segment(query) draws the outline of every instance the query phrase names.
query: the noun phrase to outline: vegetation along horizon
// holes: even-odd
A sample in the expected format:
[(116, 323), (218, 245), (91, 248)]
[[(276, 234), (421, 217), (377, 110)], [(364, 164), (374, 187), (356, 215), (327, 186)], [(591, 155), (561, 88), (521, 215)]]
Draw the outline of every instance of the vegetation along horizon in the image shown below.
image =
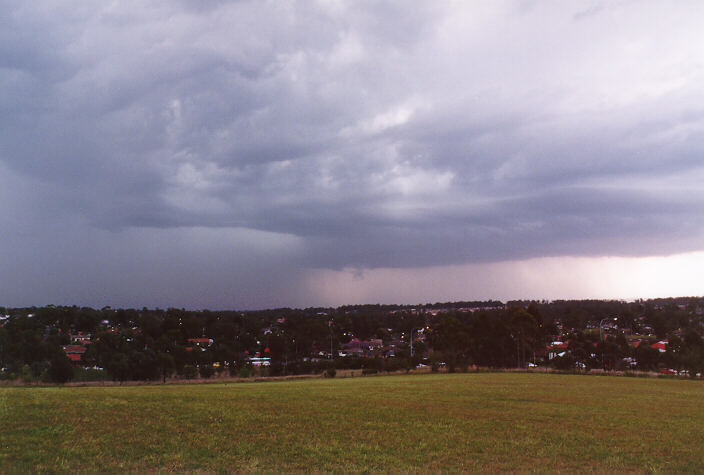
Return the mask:
[(627, 378), (550, 374), (500, 373), (438, 374), (333, 378), (255, 383), (89, 387), (0, 387), (0, 471), (149, 470), (229, 469), (234, 470), (485, 470), (704, 471), (704, 402), (702, 381), (659, 378)]

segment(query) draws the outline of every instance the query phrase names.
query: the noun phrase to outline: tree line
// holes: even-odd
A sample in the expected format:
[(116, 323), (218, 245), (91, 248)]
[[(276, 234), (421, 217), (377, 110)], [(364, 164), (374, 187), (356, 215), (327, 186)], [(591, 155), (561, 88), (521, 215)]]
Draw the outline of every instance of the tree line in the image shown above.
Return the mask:
[[(74, 378), (110, 378), (118, 381), (208, 377), (224, 372), (234, 376), (247, 376), (256, 370), (271, 375), (311, 373), (350, 368), (371, 372), (409, 369), (425, 363), (434, 369), (463, 370), (473, 365), (492, 368), (523, 368), (537, 364), (565, 370), (602, 369), (630, 369), (655, 370), (666, 367), (691, 374), (702, 373), (704, 346), (702, 338), (704, 299), (688, 298), (629, 302), (592, 300), (580, 301), (449, 302), (414, 306), (372, 305), (300, 309), (285, 308), (256, 311), (196, 311), (181, 309), (124, 309), (57, 306), (22, 308), (0, 308), (0, 378), (64, 382)], [(340, 353), (352, 338), (382, 342), (372, 355), (339, 357)], [(64, 349), (76, 334), (91, 334), (79, 367), (71, 364)], [(550, 344), (558, 338), (568, 346), (558, 355), (549, 355)], [(595, 329), (594, 322), (616, 318), (618, 323), (602, 332)], [(253, 356), (266, 357), (269, 367), (256, 369), (251, 365)], [(664, 353), (650, 346), (663, 337), (670, 341)], [(640, 334), (647, 335), (637, 347), (628, 339)]]

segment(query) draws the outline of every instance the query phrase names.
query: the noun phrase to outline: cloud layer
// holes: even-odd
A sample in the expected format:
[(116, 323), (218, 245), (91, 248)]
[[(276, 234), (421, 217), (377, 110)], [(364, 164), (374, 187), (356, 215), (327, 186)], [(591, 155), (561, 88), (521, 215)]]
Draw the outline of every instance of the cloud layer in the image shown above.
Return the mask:
[[(305, 269), (410, 268), (555, 256), (648, 256), (702, 250), (704, 198), (704, 45), (699, 28), (704, 6), (698, 2), (661, 3), (475, 2), (350, 2), (182, 2), (4, 2), (0, 10), (0, 171), (6, 179), (0, 192), (3, 227), (0, 260), (20, 280), (45, 290), (21, 294), (28, 298), (71, 298), (88, 280), (77, 278), (74, 290), (58, 291), (57, 279), (40, 273), (42, 264), (90, 275), (91, 262), (103, 262), (90, 280), (101, 282), (108, 300), (136, 302), (155, 292), (197, 305), (272, 305), (306, 293), (297, 283)], [(209, 298), (183, 299), (183, 288), (202, 296), (214, 281), (231, 283), (237, 297), (222, 298), (228, 286)], [(146, 283), (136, 292), (133, 276), (161, 268), (160, 287)], [(197, 282), (180, 277), (173, 266), (196, 268)], [(1, 298), (12, 299), (23, 286), (8, 286)], [(100, 292), (92, 289), (85, 298), (102, 299)]]

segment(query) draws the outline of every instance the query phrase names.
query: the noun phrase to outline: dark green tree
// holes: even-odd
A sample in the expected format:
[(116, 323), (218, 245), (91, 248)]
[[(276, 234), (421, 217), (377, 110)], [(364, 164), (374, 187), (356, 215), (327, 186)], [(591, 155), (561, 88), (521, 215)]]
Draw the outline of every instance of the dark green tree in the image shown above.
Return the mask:
[(454, 314), (447, 314), (438, 319), (436, 323), (434, 324), (430, 333), (430, 341), (432, 346), (435, 351), (439, 351), (447, 366), (449, 372), (454, 372), (458, 366), (466, 363), (467, 356), (469, 352), (469, 339), (466, 325), (461, 322)]
[(68, 382), (73, 378), (73, 368), (69, 359), (63, 351), (56, 351), (50, 360), (50, 364), (47, 373), (48, 376), (51, 381), (61, 384)]
[(538, 344), (542, 344), (542, 323), (534, 314), (530, 313), (521, 307), (513, 307), (508, 310), (508, 325), (516, 345), (516, 366), (522, 368), (526, 366), (528, 357), (532, 354), (535, 348)]
[(157, 356), (157, 362), (162, 380), (165, 383), (167, 377), (168, 377), (172, 374), (176, 367), (174, 358), (171, 354), (165, 353), (159, 353)]

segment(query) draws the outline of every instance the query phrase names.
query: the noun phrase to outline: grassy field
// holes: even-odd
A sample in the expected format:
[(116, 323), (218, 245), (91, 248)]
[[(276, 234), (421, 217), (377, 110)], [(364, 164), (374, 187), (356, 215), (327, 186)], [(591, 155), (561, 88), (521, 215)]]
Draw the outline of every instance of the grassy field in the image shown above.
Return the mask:
[(704, 385), (701, 381), (538, 374), (482, 373), (301, 380), (264, 383), (105, 387), (0, 387), (0, 471), (49, 470), (181, 470), (185, 469), (276, 470), (495, 470), (704, 471)]

